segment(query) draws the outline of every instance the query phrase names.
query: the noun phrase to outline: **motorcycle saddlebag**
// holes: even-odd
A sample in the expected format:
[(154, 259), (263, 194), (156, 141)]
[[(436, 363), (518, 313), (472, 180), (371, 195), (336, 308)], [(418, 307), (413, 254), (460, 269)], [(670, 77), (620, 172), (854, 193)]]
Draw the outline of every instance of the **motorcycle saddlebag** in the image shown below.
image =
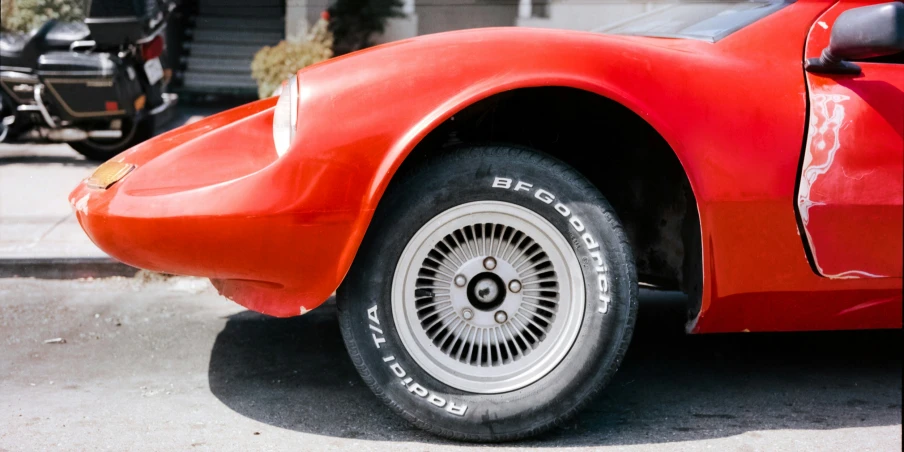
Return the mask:
[(117, 47), (127, 43), (132, 43), (149, 37), (164, 18), (163, 13), (158, 6), (158, 0), (90, 0), (85, 21), (90, 30), (91, 37), (97, 44), (101, 48)]
[(88, 54), (69, 52), (50, 52), (41, 56), (38, 61), (38, 73), (43, 80), (46, 87), (45, 102), (51, 103), (55, 111), (61, 118), (72, 121), (109, 118), (135, 114), (137, 101), (139, 109), (143, 107), (143, 100), (137, 99), (144, 94), (134, 70), (129, 70), (118, 57), (106, 53)]

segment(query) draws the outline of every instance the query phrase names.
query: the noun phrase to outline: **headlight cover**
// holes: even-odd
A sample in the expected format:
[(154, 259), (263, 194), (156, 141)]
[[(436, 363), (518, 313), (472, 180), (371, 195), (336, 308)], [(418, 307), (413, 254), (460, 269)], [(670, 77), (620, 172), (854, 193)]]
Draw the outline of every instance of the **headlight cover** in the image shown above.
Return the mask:
[(297, 77), (293, 76), (287, 81), (283, 85), (279, 90), (279, 98), (275, 107), (273, 121), (273, 132), (274, 144), (276, 152), (279, 157), (283, 156), (288, 150), (290, 145), (294, 139), (296, 130), (298, 110), (298, 90)]

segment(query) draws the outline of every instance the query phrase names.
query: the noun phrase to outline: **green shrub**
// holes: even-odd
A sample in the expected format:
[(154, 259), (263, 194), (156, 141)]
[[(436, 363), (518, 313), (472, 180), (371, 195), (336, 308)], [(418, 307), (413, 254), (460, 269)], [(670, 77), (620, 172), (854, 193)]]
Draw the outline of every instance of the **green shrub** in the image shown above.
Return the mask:
[(327, 29), (327, 22), (321, 18), (312, 28), (303, 41), (297, 42), (282, 41), (273, 47), (267, 46), (259, 50), (255, 55), (251, 64), (252, 76), (257, 81), (259, 98), (267, 98), (287, 79), (303, 68), (332, 57), (332, 35)]
[(69, 22), (75, 22), (83, 20), (85, 16), (85, 0), (2, 0), (2, 5), (2, 31), (28, 32), (50, 19), (56, 19)]

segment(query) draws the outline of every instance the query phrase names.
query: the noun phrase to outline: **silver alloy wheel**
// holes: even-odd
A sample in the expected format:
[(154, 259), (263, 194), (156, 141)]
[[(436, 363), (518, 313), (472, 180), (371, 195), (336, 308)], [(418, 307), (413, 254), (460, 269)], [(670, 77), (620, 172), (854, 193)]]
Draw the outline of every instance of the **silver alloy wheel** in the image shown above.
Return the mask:
[(547, 220), (531, 210), (514, 204), (494, 201), (480, 201), (465, 204), (446, 210), (429, 221), (414, 235), (405, 248), (395, 270), (392, 286), (392, 315), (404, 347), (418, 364), (433, 377), (454, 388), (475, 393), (501, 393), (525, 387), (543, 377), (562, 361), (576, 340), (582, 322), (585, 303), (584, 281), (578, 259), (566, 238)]

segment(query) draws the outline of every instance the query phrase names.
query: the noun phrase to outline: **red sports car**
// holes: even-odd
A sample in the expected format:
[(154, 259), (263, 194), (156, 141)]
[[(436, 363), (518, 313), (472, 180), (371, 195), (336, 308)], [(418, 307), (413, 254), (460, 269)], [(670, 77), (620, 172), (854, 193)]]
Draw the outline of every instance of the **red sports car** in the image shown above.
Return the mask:
[(209, 277), (223, 295), (252, 310), (276, 316), (300, 316), (337, 293), (340, 323), (351, 356), (367, 385), (396, 412), (418, 426), (450, 438), (479, 441), (516, 439), (541, 432), (569, 417), (604, 387), (622, 361), (633, 331), (639, 284), (685, 291), (690, 297), (688, 333), (885, 328), (902, 327), (902, 181), (904, 152), (904, 4), (820, 1), (757, 1), (679, 3), (597, 32), (513, 28), (481, 29), (424, 36), (361, 51), (303, 69), (288, 81), (279, 97), (251, 103), (158, 136), (105, 163), (70, 195), (81, 226), (98, 246), (120, 261), (149, 270)]

